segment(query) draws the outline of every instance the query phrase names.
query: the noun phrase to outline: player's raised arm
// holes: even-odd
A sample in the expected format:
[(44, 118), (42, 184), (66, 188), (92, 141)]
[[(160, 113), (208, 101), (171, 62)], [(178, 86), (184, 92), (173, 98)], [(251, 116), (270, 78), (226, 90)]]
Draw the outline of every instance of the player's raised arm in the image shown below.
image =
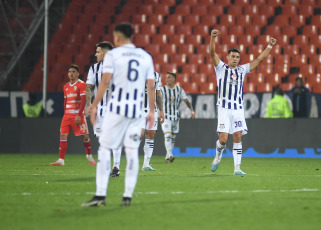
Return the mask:
[(266, 48), (255, 60), (250, 63), (250, 71), (254, 70), (259, 64), (263, 62), (270, 52), (272, 48), (276, 43), (277, 40), (275, 38), (271, 37), (269, 43), (269, 44)]
[(217, 66), (218, 65), (220, 60), (216, 52), (215, 39), (220, 35), (220, 31), (213, 29), (211, 32), (210, 47), (209, 46), (210, 50), (210, 55), (212, 60), (212, 64), (213, 62), (214, 66)]

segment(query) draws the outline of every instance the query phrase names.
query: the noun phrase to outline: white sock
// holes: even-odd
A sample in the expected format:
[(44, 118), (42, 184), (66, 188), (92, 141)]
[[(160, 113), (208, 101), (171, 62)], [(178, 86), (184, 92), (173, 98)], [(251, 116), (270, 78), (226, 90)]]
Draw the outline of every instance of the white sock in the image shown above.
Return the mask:
[(154, 139), (145, 139), (144, 150), (144, 164), (142, 165), (147, 166), (150, 164), (150, 160), (152, 156), (154, 147)]
[(235, 169), (239, 170), (240, 169), (242, 154), (242, 142), (240, 143), (233, 143), (233, 151), (234, 165)]
[(106, 196), (110, 173), (111, 157), (111, 150), (107, 148), (103, 148), (101, 145), (98, 150), (98, 159), (96, 169), (96, 196)]
[(172, 137), (171, 133), (167, 133), (164, 135), (165, 145), (166, 151), (166, 155), (165, 159), (169, 159), (170, 156), (172, 156)]
[(221, 160), (223, 151), (225, 150), (226, 146), (227, 145), (223, 145), (218, 141), (220, 140), (217, 140), (216, 145), (216, 157), (220, 160)]
[(63, 163), (64, 163), (64, 159), (60, 158), (59, 157), (58, 162)]
[(122, 147), (118, 147), (120, 148), (113, 149), (113, 167), (115, 167), (119, 169), (120, 169), (120, 164), (122, 149)]
[(126, 166), (125, 179), (125, 190), (123, 196), (124, 197), (132, 197), (134, 192), (137, 181), (138, 174), (139, 170), (139, 165), (138, 148), (125, 148), (126, 158), (127, 162)]

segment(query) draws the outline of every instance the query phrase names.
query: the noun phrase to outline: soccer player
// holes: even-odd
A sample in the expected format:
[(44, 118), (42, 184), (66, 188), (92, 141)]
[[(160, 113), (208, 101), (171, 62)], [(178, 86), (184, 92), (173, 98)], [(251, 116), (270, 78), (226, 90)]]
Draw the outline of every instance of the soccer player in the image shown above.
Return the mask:
[(125, 190), (123, 194), (122, 206), (129, 206), (136, 186), (139, 168), (138, 148), (140, 143), (140, 137), (142, 130), (142, 121), (143, 123), (142, 113), (145, 85), (146, 83), (148, 90), (150, 112), (146, 119), (150, 126), (154, 123), (155, 110), (154, 73), (153, 61), (151, 56), (143, 50), (135, 47), (132, 43), (133, 28), (131, 24), (127, 23), (120, 23), (115, 26), (113, 33), (115, 48), (107, 53), (104, 59), (103, 66), (103, 76), (99, 85), (96, 97), (91, 106), (91, 122), (95, 125), (97, 111), (96, 106), (101, 100), (112, 79), (111, 96), (107, 103), (107, 111), (105, 116), (101, 135), (99, 139), (100, 146), (98, 152), (98, 161), (96, 173), (96, 192), (94, 197), (89, 201), (82, 204), (82, 206), (101, 206), (106, 204), (105, 199), (109, 181), (111, 150), (120, 147), (124, 145), (127, 162), (125, 174)]
[(191, 112), (192, 119), (196, 118), (195, 117), (195, 113), (191, 104), (187, 97), (185, 92), (183, 88), (176, 85), (176, 74), (171, 72), (167, 72), (166, 79), (166, 84), (161, 88), (161, 92), (163, 101), (165, 116), (165, 120), (162, 125), (162, 129), (164, 134), (165, 145), (166, 151), (165, 162), (174, 162), (175, 158), (172, 153), (174, 147), (176, 135), (179, 133), (179, 127), (180, 113), (179, 108), (181, 101), (184, 101)]
[(49, 165), (64, 165), (64, 160), (67, 147), (67, 139), (70, 132), (72, 129), (76, 136), (81, 136), (83, 140), (83, 144), (86, 150), (87, 155), (86, 156), (88, 160), (91, 165), (97, 165), (91, 153), (91, 142), (88, 133), (88, 128), (87, 124), (84, 110), (86, 103), (86, 83), (79, 79), (79, 67), (74, 64), (67, 67), (70, 82), (64, 85), (64, 115), (61, 123), (60, 132), (60, 137), (59, 156), (59, 160)]
[(220, 31), (213, 29), (211, 32), (210, 47), (210, 55), (215, 69), (218, 88), (218, 99), (217, 103), (218, 111), (218, 116), (217, 131), (219, 139), (216, 143), (216, 156), (212, 162), (211, 169), (214, 173), (216, 171), (222, 158), (222, 153), (226, 147), (229, 134), (233, 134), (233, 147), (234, 169), (234, 175), (243, 175), (247, 174), (240, 169), (242, 154), (242, 146), (241, 137), (247, 133), (247, 127), (244, 116), (243, 95), (243, 84), (246, 74), (255, 69), (268, 55), (273, 46), (276, 44), (276, 38), (271, 37), (268, 45), (264, 51), (252, 62), (239, 66), (240, 58), (240, 52), (238, 49), (234, 48), (229, 49), (227, 57), (228, 64), (223, 63), (219, 58), (216, 52), (215, 39), (220, 35)]
[[(144, 155), (144, 162), (142, 168), (143, 171), (156, 171), (156, 169), (152, 168), (150, 164), (150, 160), (152, 156), (154, 147), (154, 140), (156, 133), (158, 125), (158, 121), (156, 118), (155, 121), (151, 128), (148, 128), (149, 124), (148, 122), (144, 122), (142, 133), (142, 139), (145, 134)], [(154, 71), (155, 83), (155, 84), (156, 106), (155, 113), (157, 115), (159, 111), (160, 123), (162, 124), (164, 121), (164, 115), (162, 97), (160, 90), (161, 77), (159, 73), (155, 72)], [(149, 108), (147, 87), (145, 87), (145, 95), (143, 111), (143, 116), (145, 119), (148, 115), (150, 108)]]
[[(90, 67), (86, 83), (87, 85), (86, 91), (87, 105), (87, 113), (90, 114), (91, 112), (90, 108), (91, 104), (91, 91), (95, 90), (94, 91), (94, 96), (96, 96), (98, 86), (101, 81), (102, 73), (103, 61), (105, 54), (109, 51), (113, 49), (113, 45), (109, 42), (105, 41), (97, 44), (96, 47), (96, 51), (95, 55), (97, 59), (97, 63)], [(97, 116), (95, 125), (93, 126), (95, 137), (99, 137), (101, 133), (102, 125), (105, 113), (107, 109), (107, 100), (109, 99), (110, 91), (110, 86), (106, 91), (101, 101), (97, 106)], [(119, 167), (120, 169), (120, 160), (122, 148), (118, 148), (113, 150), (113, 157), (114, 163), (113, 170), (111, 174), (112, 177), (118, 177), (120, 174)]]

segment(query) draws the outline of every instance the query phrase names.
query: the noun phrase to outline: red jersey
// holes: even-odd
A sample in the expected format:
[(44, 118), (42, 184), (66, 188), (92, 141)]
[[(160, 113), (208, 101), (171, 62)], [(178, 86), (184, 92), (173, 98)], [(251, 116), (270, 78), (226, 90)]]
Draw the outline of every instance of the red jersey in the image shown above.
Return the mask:
[[(68, 115), (74, 115), (74, 116), (78, 115), (81, 102), (81, 96), (85, 96), (86, 94), (86, 83), (79, 79), (73, 85), (69, 82), (64, 85), (64, 90), (65, 110), (65, 114)], [(82, 115), (85, 115), (85, 113), (83, 110)]]

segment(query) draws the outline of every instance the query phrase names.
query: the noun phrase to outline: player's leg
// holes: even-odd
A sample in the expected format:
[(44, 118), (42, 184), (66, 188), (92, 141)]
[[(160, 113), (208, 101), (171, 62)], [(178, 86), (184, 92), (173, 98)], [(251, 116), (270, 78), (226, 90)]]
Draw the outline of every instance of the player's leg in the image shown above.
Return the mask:
[(165, 162), (169, 162), (169, 159), (172, 155), (172, 134), (171, 121), (166, 119), (162, 125), (162, 129), (164, 134), (164, 139), (165, 147), (166, 151)]
[(106, 205), (105, 198), (107, 194), (107, 191), (109, 179), (111, 160), (111, 149), (109, 149), (105, 147), (100, 146), (98, 152), (98, 161), (96, 169), (96, 191), (95, 195), (92, 199), (87, 202), (83, 203), (82, 206), (86, 207), (91, 206), (102, 206)]
[(94, 159), (92, 155), (91, 148), (91, 141), (88, 134), (84, 134), (83, 136), (82, 134), (83, 144), (86, 150), (86, 157), (90, 164), (92, 165), (96, 165), (96, 161)]
[(145, 136), (144, 151), (144, 161), (142, 169), (144, 171), (155, 171), (155, 169), (150, 166), (150, 161), (153, 153), (154, 147), (154, 139), (156, 134), (156, 130), (146, 130)]
[(64, 161), (65, 155), (67, 148), (67, 140), (71, 129), (71, 125), (69, 124), (70, 120), (68, 117), (64, 116), (61, 123), (60, 130), (60, 135), (59, 152), (59, 159), (55, 162), (49, 164), (52, 165), (64, 165)]
[(115, 148), (112, 150), (113, 154), (113, 169), (110, 175), (112, 177), (119, 177), (120, 175), (120, 164), (122, 149), (122, 147), (118, 147), (120, 148)]
[[(175, 141), (176, 137), (179, 132), (179, 120), (175, 120), (177, 121), (172, 121), (171, 124), (171, 151), (173, 152), (174, 147), (175, 145)], [(175, 158), (172, 153), (172, 156), (170, 156), (169, 161), (170, 162), (172, 163), (175, 159)]]
[(136, 185), (138, 176), (139, 166), (139, 161), (138, 150), (140, 143), (140, 138), (141, 130), (143, 119), (138, 118), (136, 119), (129, 119), (130, 121), (127, 129), (126, 130), (124, 142), (125, 151), (127, 163), (126, 162), (125, 181), (125, 190), (123, 194), (123, 201), (122, 205), (127, 206), (131, 204), (131, 199), (133, 195)]

